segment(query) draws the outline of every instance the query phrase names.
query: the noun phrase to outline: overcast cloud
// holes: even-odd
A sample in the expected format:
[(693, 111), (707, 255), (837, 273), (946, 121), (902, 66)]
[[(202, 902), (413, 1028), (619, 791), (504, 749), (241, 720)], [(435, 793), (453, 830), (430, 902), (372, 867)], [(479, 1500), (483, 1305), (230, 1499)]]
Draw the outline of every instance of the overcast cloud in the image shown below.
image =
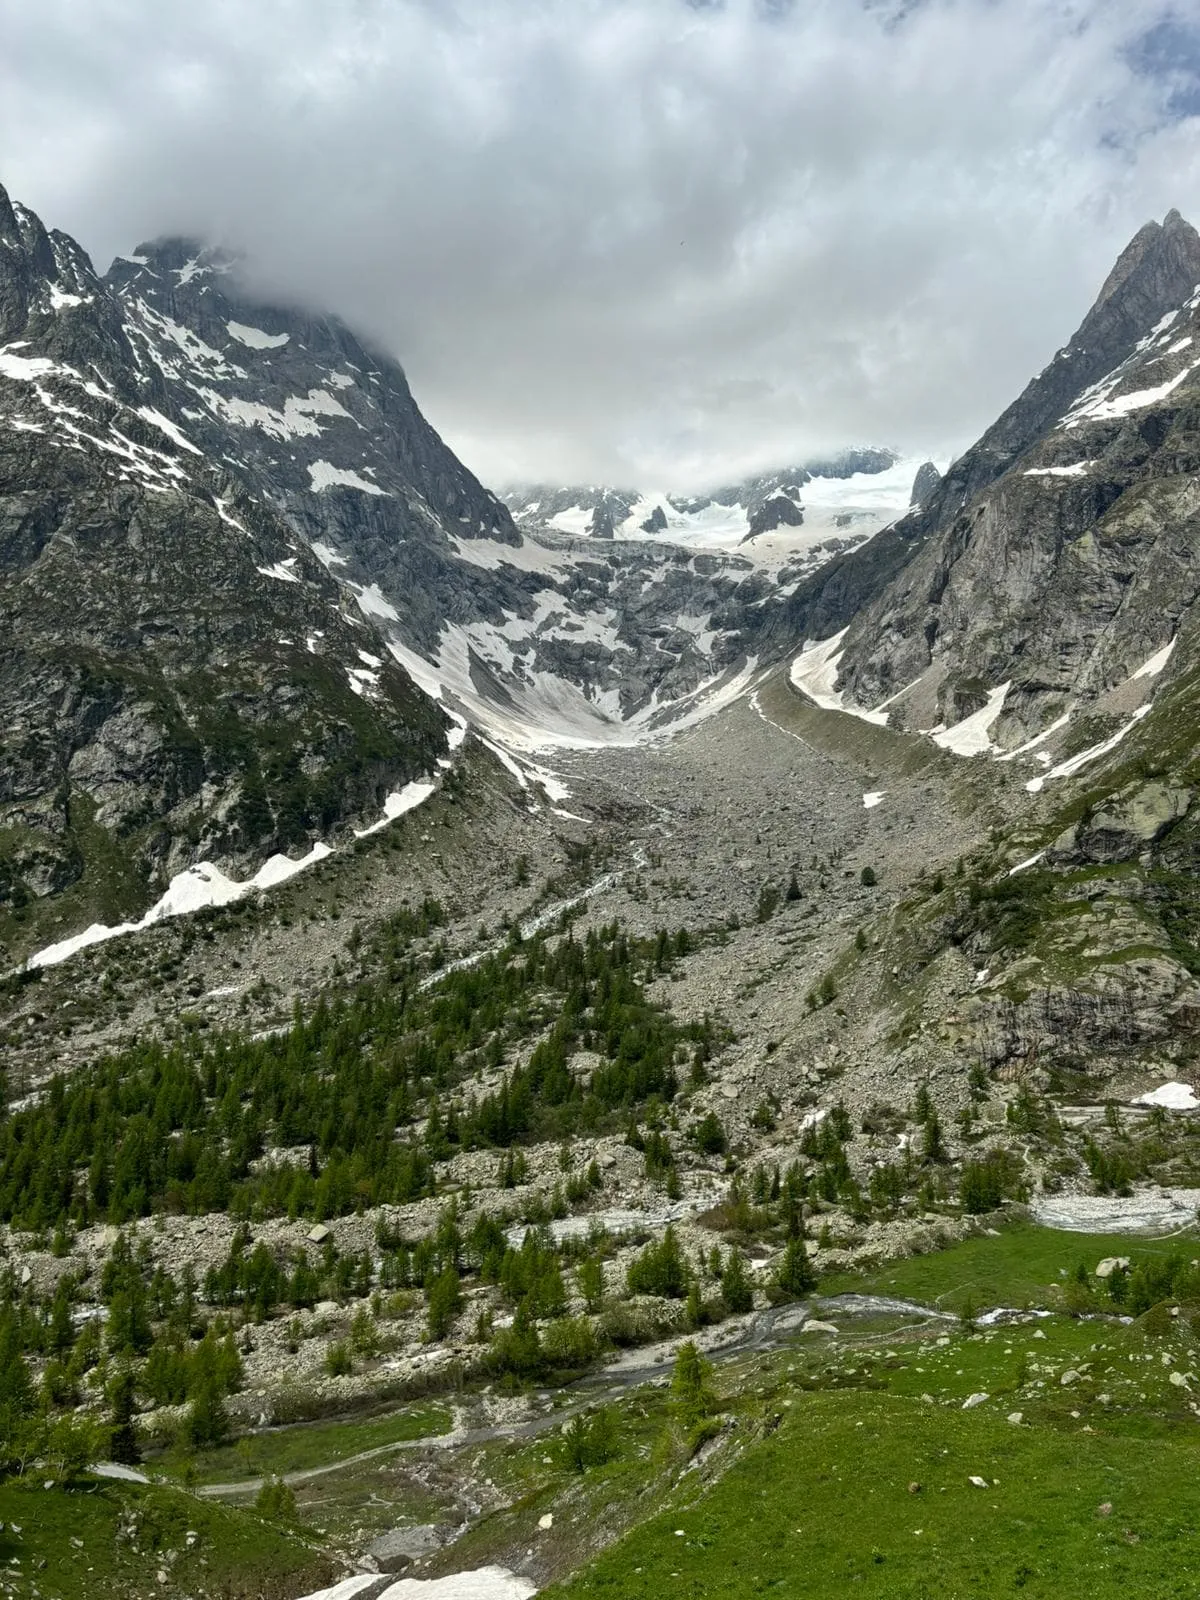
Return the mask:
[(681, 487), (857, 441), (946, 454), (972, 439), (1077, 325), (1120, 247), (1142, 222), (1174, 205), (1200, 221), (1200, 6), (1149, 0), (803, 0), (202, 0), (0, 0), (0, 182), (106, 263), (113, 253), (160, 232), (193, 232), (244, 246), (263, 285), (334, 309), (401, 357), (423, 409), (484, 480), (586, 478)]

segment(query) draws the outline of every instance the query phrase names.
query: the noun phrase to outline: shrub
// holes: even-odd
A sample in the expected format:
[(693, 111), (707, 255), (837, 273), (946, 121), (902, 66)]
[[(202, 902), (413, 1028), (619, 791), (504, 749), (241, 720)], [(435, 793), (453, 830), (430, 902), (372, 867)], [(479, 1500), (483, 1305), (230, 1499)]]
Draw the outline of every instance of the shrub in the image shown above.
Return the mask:
[(325, 1358), (325, 1366), (329, 1375), (335, 1377), (350, 1375), (353, 1371), (353, 1361), (349, 1346), (343, 1341), (332, 1341), (327, 1348)]
[(716, 1114), (710, 1110), (694, 1127), (692, 1135), (697, 1148), (704, 1154), (709, 1155), (723, 1154), (727, 1147), (727, 1138), (724, 1128)]
[(272, 1478), (263, 1483), (256, 1497), (255, 1508), (259, 1515), (274, 1521), (291, 1522), (296, 1520), (297, 1511), (295, 1495), (291, 1487), (278, 1478)]

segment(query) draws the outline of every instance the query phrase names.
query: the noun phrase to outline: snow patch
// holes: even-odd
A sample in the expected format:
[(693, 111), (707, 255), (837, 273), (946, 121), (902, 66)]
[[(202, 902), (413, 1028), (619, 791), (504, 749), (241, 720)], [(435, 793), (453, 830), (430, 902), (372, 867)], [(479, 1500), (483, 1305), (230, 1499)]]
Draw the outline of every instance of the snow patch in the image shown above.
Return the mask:
[(1167, 644), (1154, 654), (1136, 671), (1130, 677), (1129, 682), (1154, 678), (1162, 672), (1170, 658), (1176, 642), (1175, 636)]
[(384, 496), (387, 492), (378, 485), (369, 481), (353, 470), (338, 468), (328, 461), (318, 460), (308, 466), (311, 490), (317, 492), (333, 487), (346, 487), (377, 496)]
[(530, 1600), (537, 1592), (536, 1585), (500, 1566), (489, 1566), (438, 1578), (400, 1578), (380, 1591), (372, 1588), (380, 1582), (378, 1575), (355, 1576), (307, 1596), (302, 1600), (350, 1600), (370, 1588), (378, 1600)]
[[(1022, 755), (1035, 750), (1037, 746), (1049, 738), (1056, 732), (1068, 724), (1074, 708), (1073, 703), (1067, 710), (1050, 724), (1043, 731), (1013, 750), (997, 756), (997, 761), (1002, 763), (1011, 761)], [(1049, 756), (1039, 752), (1036, 759), (1049, 763)]]
[(991, 741), (990, 728), (1001, 713), (1011, 682), (1007, 682), (990, 692), (984, 706), (950, 728), (933, 731), (932, 738), (940, 747), (962, 757), (970, 757), (995, 751), (997, 747)]
[(17, 381), (30, 382), (56, 371), (55, 364), (47, 358), (41, 357), (26, 358), (12, 353), (13, 345), (0, 350), (0, 375)]
[(1160, 385), (1127, 393), (1113, 398), (1104, 397), (1091, 399), (1067, 416), (1065, 423), (1066, 428), (1073, 428), (1086, 419), (1096, 419), (1100, 420), (1117, 418), (1154, 404), (1166, 398), (1187, 379), (1200, 363), (1192, 363)]
[(233, 321), (227, 321), (225, 325), (230, 335), (247, 347), (260, 350), (279, 348), (288, 343), (290, 337), (287, 332), (273, 336), (258, 328)]
[(1095, 465), (1094, 461), (1079, 462), (1069, 466), (1054, 466), (1026, 469), (1022, 475), (1029, 477), (1062, 477), (1066, 478), (1083, 476)]
[(268, 859), (250, 880), (233, 881), (211, 862), (200, 862), (172, 878), (165, 893), (139, 920), (115, 925), (93, 924), (81, 933), (46, 947), (29, 958), (28, 967), (38, 968), (57, 964), (89, 946), (128, 934), (141, 931), (163, 919), (230, 904), (257, 890), (267, 889), (283, 882), (333, 853), (331, 847), (319, 841), (299, 861), (277, 854)]
[(282, 562), (275, 563), (270, 567), (259, 566), (255, 569), (262, 575), (286, 582), (297, 583), (301, 581), (297, 574), (290, 569), (295, 565), (297, 557), (291, 557)]
[(397, 612), (376, 584), (371, 584), (364, 587), (351, 586), (355, 593), (360, 610), (367, 616), (383, 618), (389, 620), (399, 620)]
[(152, 407), (144, 406), (138, 408), (137, 415), (160, 430), (180, 448), (198, 456), (203, 456), (203, 452), (191, 442), (177, 425)]
[(877, 725), (886, 726), (888, 721), (887, 711), (871, 711), (845, 704), (835, 687), (843, 650), (841, 646), (848, 628), (828, 639), (805, 645), (792, 664), (789, 677), (792, 685), (822, 709), (841, 711)]
[(1179, 1110), (1190, 1110), (1200, 1108), (1200, 1102), (1193, 1087), (1178, 1081), (1170, 1081), (1151, 1091), (1135, 1097), (1131, 1104)]
[(1028, 781), (1025, 785), (1027, 792), (1038, 793), (1049, 780), (1073, 775), (1084, 766), (1106, 754), (1118, 745), (1141, 719), (1153, 708), (1147, 703), (1137, 709), (1130, 720), (1107, 739), (1080, 752), (1042, 774)]
[(864, 809), (870, 810), (878, 806), (885, 797), (887, 791), (872, 791), (864, 793), (862, 798)]
[(1008, 878), (1036, 866), (1044, 857), (1047, 852), (1043, 849), (1012, 867), (1007, 874)]
[(433, 782), (415, 781), (407, 784), (399, 791), (386, 795), (383, 807), (384, 815), (379, 821), (363, 830), (355, 830), (355, 838), (363, 838), (380, 831), (394, 820), (421, 805), (435, 792), (436, 786)]

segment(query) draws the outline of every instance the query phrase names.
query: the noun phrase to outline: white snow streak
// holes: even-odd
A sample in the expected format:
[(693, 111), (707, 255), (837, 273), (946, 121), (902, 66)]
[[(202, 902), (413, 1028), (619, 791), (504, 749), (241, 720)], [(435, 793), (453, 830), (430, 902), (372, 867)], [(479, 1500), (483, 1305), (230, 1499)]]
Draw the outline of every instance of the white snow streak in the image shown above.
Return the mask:
[(290, 335), (286, 333), (271, 335), (260, 329), (228, 320), (225, 325), (230, 335), (244, 345), (258, 350), (278, 348), (288, 343)]
[(377, 496), (384, 496), (387, 492), (378, 485), (369, 481), (353, 470), (337, 468), (331, 463), (322, 459), (312, 463), (308, 467), (311, 488), (315, 493), (331, 487), (346, 487)]

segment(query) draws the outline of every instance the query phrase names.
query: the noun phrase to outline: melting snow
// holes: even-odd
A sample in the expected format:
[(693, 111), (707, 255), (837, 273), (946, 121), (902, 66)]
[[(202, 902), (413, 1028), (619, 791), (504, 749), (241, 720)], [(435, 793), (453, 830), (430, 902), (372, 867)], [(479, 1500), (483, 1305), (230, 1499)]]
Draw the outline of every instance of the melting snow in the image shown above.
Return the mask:
[(303, 1600), (350, 1600), (369, 1588), (378, 1600), (530, 1600), (537, 1592), (536, 1585), (504, 1568), (489, 1566), (438, 1578), (401, 1578), (380, 1590), (372, 1588), (380, 1582), (378, 1575), (355, 1576), (303, 1598)]
[(202, 456), (203, 452), (191, 442), (176, 424), (153, 408), (147, 406), (139, 407), (137, 413), (141, 418), (157, 428), (182, 449), (198, 456)]
[(1107, 739), (1073, 756), (1042, 774), (1028, 781), (1025, 786), (1027, 792), (1038, 793), (1049, 779), (1071, 776), (1085, 765), (1109, 752), (1116, 747), (1140, 720), (1150, 712), (1152, 706), (1147, 704), (1138, 708), (1133, 714), (1132, 719)]
[(844, 629), (829, 639), (806, 645), (792, 663), (790, 678), (791, 684), (822, 709), (841, 711), (877, 725), (886, 726), (889, 718), (886, 711), (868, 711), (845, 703), (835, 688), (841, 657), (844, 652), (840, 647), (848, 629)]
[(273, 335), (255, 327), (241, 324), (234, 321), (227, 321), (225, 325), (230, 335), (244, 345), (254, 349), (268, 349), (279, 348), (289, 342), (289, 334), (285, 333)]
[(263, 575), (282, 581), (293, 583), (300, 583), (300, 578), (290, 568), (295, 565), (297, 557), (291, 557), (284, 561), (275, 563), (270, 567), (257, 567), (256, 570)]
[[(304, 396), (287, 396), (282, 411), (263, 404), (235, 397), (226, 397), (209, 388), (197, 391), (213, 411), (232, 423), (247, 427), (258, 427), (269, 436), (284, 441), (300, 437), (318, 437), (323, 431), (316, 417), (327, 416), (356, 422), (335, 397), (321, 389), (313, 388)], [(317, 470), (325, 466), (331, 472), (337, 472), (328, 463), (318, 462), (308, 470), (314, 477), (313, 488), (325, 486), (314, 481)]]
[(376, 584), (371, 584), (361, 588), (354, 587), (358, 604), (364, 615), (384, 618), (388, 620), (398, 620), (398, 614), (395, 609), (382, 593)]
[(1128, 681), (1133, 682), (1144, 678), (1148, 679), (1156, 677), (1162, 672), (1170, 658), (1177, 638), (1173, 637), (1167, 644), (1154, 654), (1138, 669), (1133, 673)]
[[(328, 461), (318, 460), (308, 466), (311, 489), (316, 492), (332, 487), (347, 487), (378, 496), (385, 495), (387, 491), (366, 479), (353, 470), (338, 468)], [(339, 406), (344, 415), (349, 415)]]
[(1047, 852), (1043, 849), (1012, 867), (1007, 874), (1008, 878), (1036, 866), (1044, 857)]
[(1099, 397), (1088, 400), (1076, 410), (1072, 411), (1065, 420), (1065, 426), (1072, 429), (1085, 419), (1108, 419), (1120, 417), (1153, 404), (1167, 397), (1189, 377), (1197, 364), (1184, 368), (1174, 376), (1158, 386), (1135, 391), (1113, 398)]
[(0, 350), (0, 376), (20, 381), (32, 381), (56, 370), (54, 363), (47, 358), (41, 357), (26, 358), (11, 353), (14, 347), (10, 346)]
[(51, 283), (49, 287), (49, 296), (51, 307), (56, 310), (90, 303), (92, 296), (84, 296), (62, 290), (57, 284)]
[(31, 956), (27, 966), (35, 968), (57, 964), (89, 946), (123, 935), (140, 931), (163, 919), (232, 903), (253, 891), (274, 887), (333, 853), (330, 846), (318, 841), (305, 856), (296, 861), (278, 854), (270, 858), (251, 879), (240, 882), (230, 879), (216, 866), (207, 862), (198, 863), (174, 877), (165, 893), (139, 920), (115, 925), (93, 924), (81, 933), (47, 947)]
[[(1009, 762), (1026, 753), (1030, 752), (1060, 729), (1068, 724), (1074, 708), (1073, 704), (1044, 730), (1020, 746), (997, 757), (998, 762)], [(1050, 757), (1040, 752), (1035, 758), (1048, 764)]]
[(363, 830), (355, 830), (355, 837), (363, 838), (380, 831), (392, 821), (425, 802), (435, 792), (436, 784), (425, 781), (409, 782), (402, 790), (386, 795), (383, 807), (384, 815), (379, 821)]
[(939, 746), (959, 756), (970, 757), (991, 752), (996, 749), (990, 738), (990, 728), (1001, 713), (1011, 682), (1007, 682), (990, 692), (984, 706), (950, 728), (934, 731), (931, 737)]
[(1136, 1105), (1155, 1106), (1178, 1110), (1188, 1110), (1200, 1108), (1200, 1103), (1192, 1086), (1176, 1081), (1170, 1081), (1153, 1090), (1136, 1097), (1132, 1103)]
[(327, 569), (336, 564), (346, 565), (346, 558), (338, 553), (331, 547), (321, 541), (317, 541), (312, 544), (312, 551)]

